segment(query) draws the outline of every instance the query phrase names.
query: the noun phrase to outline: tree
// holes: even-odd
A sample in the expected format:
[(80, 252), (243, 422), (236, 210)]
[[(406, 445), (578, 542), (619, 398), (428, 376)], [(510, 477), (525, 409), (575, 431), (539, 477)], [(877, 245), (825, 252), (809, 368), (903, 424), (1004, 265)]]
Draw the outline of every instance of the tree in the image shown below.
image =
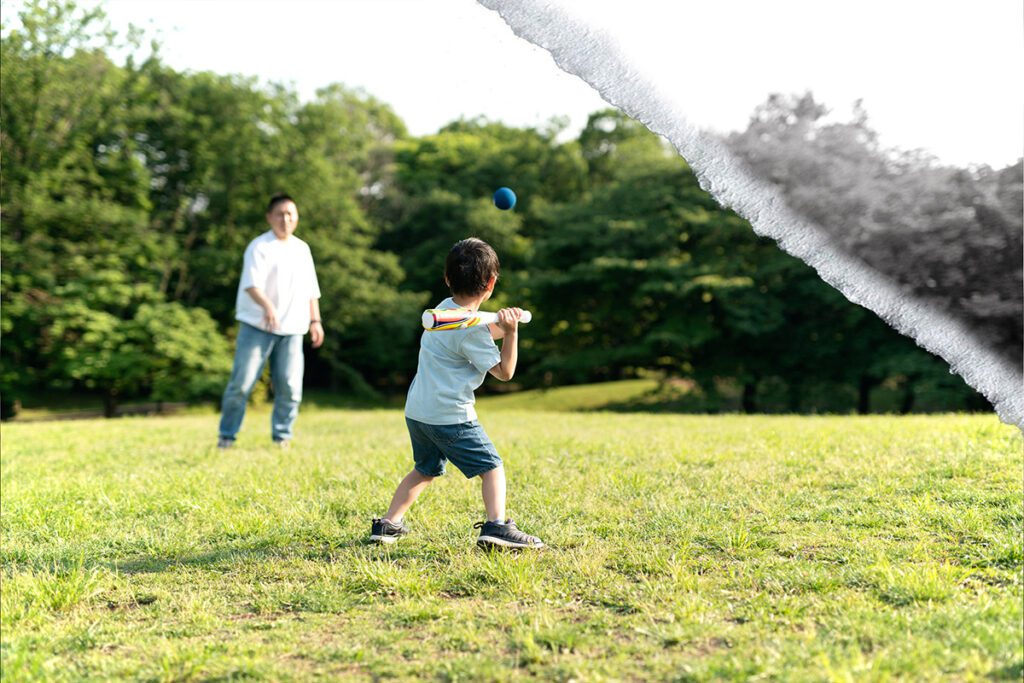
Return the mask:
[[(593, 116), (582, 136), (597, 174), (591, 193), (576, 201), (549, 209), (533, 251), (529, 295), (543, 313), (538, 344), (544, 358), (538, 370), (559, 379), (579, 382), (622, 377), (640, 368), (660, 369), (674, 375), (692, 375), (703, 348), (719, 343), (729, 335), (758, 334), (782, 323), (769, 301), (752, 306), (758, 295), (751, 275), (759, 252), (766, 244), (755, 239), (745, 221), (722, 209), (701, 189), (689, 167), (646, 130), (608, 112)], [(735, 374), (751, 354), (717, 356), (720, 366)], [(601, 142), (601, 135), (612, 136), (606, 144)]]
[[(585, 166), (576, 143), (557, 143), (558, 122), (545, 130), (512, 128), (480, 119), (453, 122), (435, 135), (395, 142), (391, 180), (370, 209), (370, 218), (383, 226), (376, 248), (398, 255), (400, 268), (407, 274), (400, 289), (417, 294), (420, 305), (432, 304), (449, 295), (443, 280), (444, 258), (454, 242), (474, 235), (488, 241), (498, 252), (502, 265), (502, 278), (492, 305), (521, 304), (530, 285), (525, 274), (532, 236), (540, 227), (538, 215), (549, 203), (578, 196), (582, 190)], [(505, 185), (513, 187), (521, 198), (514, 211), (503, 212), (494, 208), (490, 197), (497, 187)], [(400, 351), (404, 360), (396, 364), (411, 376), (416, 355), (414, 335)]]
[(922, 153), (883, 149), (859, 102), (855, 105), (853, 119), (847, 122), (826, 122), (827, 109), (808, 92), (801, 96), (773, 95), (756, 110), (746, 130), (728, 137), (728, 143), (754, 173), (777, 186), (791, 208), (819, 225), (840, 247), (905, 287), (907, 292), (960, 319), (990, 347), (1018, 365), (1024, 349), (1022, 338), (1024, 255), (1020, 186), (1013, 181), (1021, 175), (1021, 162), (998, 172), (985, 168), (968, 170), (942, 166)]
[[(128, 124), (135, 112), (132, 95), (137, 84), (133, 71), (117, 67), (104, 55), (117, 39), (104, 25), (101, 11), (78, 12), (73, 4), (31, 2), (22, 10), (19, 28), (3, 27), (0, 42), (0, 115), (5, 123), (0, 148), (4, 161), (0, 196), (4, 225), (1, 247), (5, 256), (0, 323), (5, 340), (0, 355), (0, 377), (7, 407), (21, 393), (53, 378), (39, 336), (58, 319), (80, 330), (100, 355), (115, 347), (122, 335), (118, 325), (101, 310), (71, 306), (56, 314), (66, 301), (58, 291), (102, 266), (144, 282), (166, 255), (169, 244), (147, 226), (149, 176), (140, 161)], [(72, 379), (86, 370), (73, 364), (65, 366)], [(114, 369), (109, 358), (97, 362)]]

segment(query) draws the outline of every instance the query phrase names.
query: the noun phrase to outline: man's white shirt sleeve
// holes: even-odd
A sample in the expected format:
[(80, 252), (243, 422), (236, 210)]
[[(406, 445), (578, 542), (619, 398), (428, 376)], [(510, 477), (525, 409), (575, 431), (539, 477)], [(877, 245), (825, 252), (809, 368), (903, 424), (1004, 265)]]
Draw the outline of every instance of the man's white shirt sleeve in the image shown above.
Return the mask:
[(308, 269), (310, 277), (309, 296), (310, 299), (319, 299), (321, 296), (321, 292), (318, 285), (318, 279), (316, 273), (314, 264), (311, 253), (307, 245)]
[(255, 240), (249, 244), (244, 253), (242, 271), (240, 281), (240, 289), (243, 291), (253, 287), (264, 288), (267, 277), (266, 268), (266, 258), (265, 254), (259, 253), (256, 248), (257, 244)]

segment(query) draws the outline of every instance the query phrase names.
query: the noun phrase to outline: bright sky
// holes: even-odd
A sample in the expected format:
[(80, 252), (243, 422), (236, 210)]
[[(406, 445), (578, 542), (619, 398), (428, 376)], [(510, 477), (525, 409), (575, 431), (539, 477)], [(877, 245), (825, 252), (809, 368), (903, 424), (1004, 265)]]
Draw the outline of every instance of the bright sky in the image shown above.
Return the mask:
[[(575, 16), (612, 35), (640, 73), (683, 107), (695, 125), (723, 132), (743, 128), (753, 108), (772, 93), (811, 90), (843, 119), (855, 99), (861, 98), (884, 144), (925, 149), (948, 163), (1008, 165), (1024, 154), (1024, 3), (1007, 0), (865, 0), (855, 3), (785, 0), (656, 1), (552, 0)], [(304, 98), (331, 81), (362, 88), (391, 105), (415, 135), (427, 134), (458, 117), (482, 115), (516, 126), (541, 125), (553, 116), (569, 116), (571, 134), (580, 130), (589, 113), (606, 105), (587, 84), (559, 70), (546, 52), (515, 37), (497, 14), (469, 0), (106, 0), (102, 3), (116, 28), (132, 23), (148, 28), (162, 41), (164, 59), (177, 68), (255, 75), (264, 81), (292, 82)]]

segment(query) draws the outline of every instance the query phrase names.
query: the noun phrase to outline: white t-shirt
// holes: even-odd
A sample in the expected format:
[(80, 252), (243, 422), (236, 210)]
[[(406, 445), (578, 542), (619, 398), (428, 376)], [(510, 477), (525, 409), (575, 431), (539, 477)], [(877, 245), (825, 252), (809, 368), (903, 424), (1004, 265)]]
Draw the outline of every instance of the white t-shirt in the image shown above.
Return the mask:
[[(500, 362), (500, 353), (492, 338), (488, 324), (463, 329), (440, 331), (426, 331), (422, 333), (417, 372), (408, 392), (404, 415), (414, 420), (433, 425), (459, 424), (477, 419), (474, 390), (482, 384), (488, 371)], [(459, 308), (449, 297), (435, 308)]]
[(308, 332), (310, 324), (310, 300), (321, 298), (310, 249), (306, 243), (293, 235), (285, 240), (279, 240), (271, 229), (251, 241), (245, 250), (241, 276), (236, 301), (236, 320), (264, 330), (264, 310), (245, 290), (256, 286), (275, 305), (280, 328), (271, 332), (280, 335), (303, 335)]

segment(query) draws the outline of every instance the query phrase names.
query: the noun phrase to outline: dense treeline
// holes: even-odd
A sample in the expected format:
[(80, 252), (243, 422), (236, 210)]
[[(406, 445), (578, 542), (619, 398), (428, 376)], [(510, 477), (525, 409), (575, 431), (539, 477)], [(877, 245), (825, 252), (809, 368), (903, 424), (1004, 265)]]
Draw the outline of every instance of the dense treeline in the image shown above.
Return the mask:
[(964, 322), (982, 342), (1018, 367), (1024, 354), (1024, 185), (1021, 162), (997, 171), (989, 168), (962, 169), (937, 165), (920, 151), (900, 152), (882, 149), (858, 101), (851, 122), (827, 122), (827, 109), (807, 93), (799, 97), (775, 95), (756, 110), (746, 131), (729, 136), (729, 144), (753, 172), (778, 187), (791, 207), (824, 228), (837, 245), (903, 286), (904, 290)]
[[(714, 410), (732, 393), (746, 410), (959, 409), (985, 407), (985, 402), (936, 360), (819, 281), (810, 269), (753, 234), (746, 222), (711, 201), (683, 161), (640, 125), (612, 110), (594, 113), (578, 138), (562, 142), (557, 120), (544, 129), (519, 129), (481, 120), (456, 121), (432, 136), (410, 137), (398, 115), (367, 93), (332, 84), (304, 103), (291, 90), (235, 76), (177, 72), (153, 54), (118, 65), (110, 58), (115, 45), (100, 16), (62, 3), (29, 4), (16, 23), (2, 27), (0, 94), (2, 174), (2, 335), (0, 383), (6, 413), (20, 397), (47, 391), (88, 391), (103, 396), (109, 410), (125, 398), (204, 400), (218, 397), (230, 366), (234, 299), (243, 246), (266, 228), (263, 215), (267, 195), (284, 189), (297, 198), (301, 214), (299, 233), (311, 246), (317, 265), (328, 342), (308, 359), (307, 383), (345, 392), (399, 391), (415, 368), (419, 310), (444, 296), (443, 257), (453, 241), (474, 234), (495, 245), (504, 269), (494, 306), (513, 302), (538, 312), (523, 342), (522, 386), (593, 381), (657, 372), (664, 379), (666, 401), (686, 389), (681, 406)], [(494, 210), (489, 195), (500, 184), (515, 187), (520, 201), (513, 213)], [(964, 172), (928, 172), (928, 183), (963, 182)], [(871, 405), (880, 387), (898, 398), (896, 403)]]

